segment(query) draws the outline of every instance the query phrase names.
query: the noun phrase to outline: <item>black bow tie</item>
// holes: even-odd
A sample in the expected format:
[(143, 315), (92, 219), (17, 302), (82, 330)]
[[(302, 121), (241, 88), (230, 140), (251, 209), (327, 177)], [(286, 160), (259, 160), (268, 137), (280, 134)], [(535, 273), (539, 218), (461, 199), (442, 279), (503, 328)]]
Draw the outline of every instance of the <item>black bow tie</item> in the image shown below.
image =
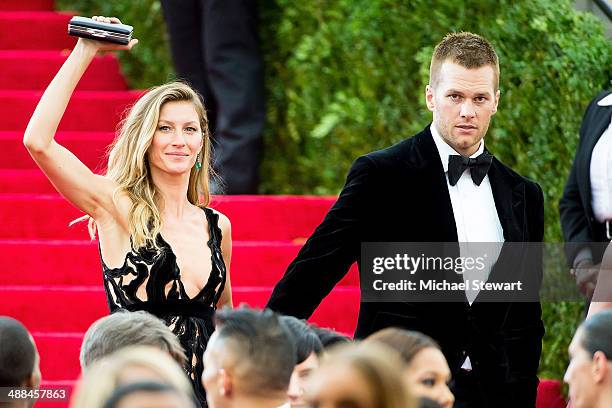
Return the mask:
[(474, 183), (479, 186), (487, 174), (488, 171), (492, 162), (493, 156), (487, 152), (485, 152), (474, 158), (470, 158), (458, 155), (449, 155), (448, 170), (449, 183), (452, 187), (457, 183), (464, 171), (468, 168), (470, 168), (471, 177)]

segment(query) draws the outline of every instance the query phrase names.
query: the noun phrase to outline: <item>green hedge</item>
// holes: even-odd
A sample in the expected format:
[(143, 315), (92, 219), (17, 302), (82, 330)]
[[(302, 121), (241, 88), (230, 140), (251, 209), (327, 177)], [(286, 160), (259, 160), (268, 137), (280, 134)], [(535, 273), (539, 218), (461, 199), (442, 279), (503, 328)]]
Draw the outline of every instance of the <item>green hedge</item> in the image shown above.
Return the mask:
[[(433, 47), (447, 32), (464, 30), (479, 33), (489, 39), (499, 53), (501, 69), (501, 102), (487, 137), (487, 145), (501, 160), (542, 185), (546, 201), (546, 240), (553, 243), (561, 240), (557, 205), (572, 161), (582, 114), (588, 101), (601, 90), (612, 85), (612, 52), (599, 21), (589, 14), (575, 11), (570, 0), (539, 0), (521, 1), (499, 0), (437, 1), (345, 0), (261, 1), (261, 32), (266, 71), (268, 125), (265, 136), (265, 156), (262, 171), (261, 193), (336, 194), (341, 187), (350, 164), (359, 155), (394, 143), (422, 129), (432, 118), (423, 101), (429, 61)], [(122, 56), (123, 66), (132, 86), (142, 88), (166, 81), (172, 72), (159, 1), (59, 1), (61, 6), (88, 14), (118, 15), (133, 26), (141, 42), (132, 54)], [(541, 376), (561, 379), (567, 362), (566, 353), (567, 345), (582, 314), (582, 304), (568, 303), (544, 303), (544, 319), (547, 329), (541, 366)]]

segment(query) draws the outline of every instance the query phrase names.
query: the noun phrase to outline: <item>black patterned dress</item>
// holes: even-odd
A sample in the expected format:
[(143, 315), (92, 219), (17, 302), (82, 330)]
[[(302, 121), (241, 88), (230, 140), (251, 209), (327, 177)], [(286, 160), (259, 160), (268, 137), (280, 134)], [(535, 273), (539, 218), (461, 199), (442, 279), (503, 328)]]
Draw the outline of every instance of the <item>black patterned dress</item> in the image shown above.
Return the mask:
[[(193, 385), (195, 393), (203, 407), (207, 407), (205, 392), (201, 382), (203, 367), (203, 354), (210, 336), (214, 330), (213, 317), (216, 306), (225, 286), (226, 278), (226, 270), (221, 250), (222, 233), (218, 225), (219, 215), (208, 208), (204, 208), (209, 229), (210, 238), (207, 244), (211, 251), (212, 269), (206, 284), (196, 296), (191, 298), (186, 294), (175, 255), (167, 242), (158, 234), (157, 241), (160, 251), (146, 249), (137, 251), (133, 250), (127, 254), (123, 265), (118, 268), (108, 268), (102, 260), (105, 290), (111, 314), (120, 309), (126, 309), (130, 311), (144, 310), (162, 319), (178, 338), (186, 353), (187, 363), (184, 368)], [(141, 285), (146, 285), (147, 300), (143, 301), (137, 298), (136, 294)]]

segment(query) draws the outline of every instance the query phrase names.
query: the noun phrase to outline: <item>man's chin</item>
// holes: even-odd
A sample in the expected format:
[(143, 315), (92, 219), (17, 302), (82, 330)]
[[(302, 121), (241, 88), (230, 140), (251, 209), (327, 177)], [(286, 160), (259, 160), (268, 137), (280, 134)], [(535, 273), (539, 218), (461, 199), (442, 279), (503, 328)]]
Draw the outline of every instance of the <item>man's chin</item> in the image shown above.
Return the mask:
[(480, 144), (481, 139), (480, 135), (454, 135), (454, 143), (457, 150), (462, 152), (471, 150), (472, 149), (477, 150)]

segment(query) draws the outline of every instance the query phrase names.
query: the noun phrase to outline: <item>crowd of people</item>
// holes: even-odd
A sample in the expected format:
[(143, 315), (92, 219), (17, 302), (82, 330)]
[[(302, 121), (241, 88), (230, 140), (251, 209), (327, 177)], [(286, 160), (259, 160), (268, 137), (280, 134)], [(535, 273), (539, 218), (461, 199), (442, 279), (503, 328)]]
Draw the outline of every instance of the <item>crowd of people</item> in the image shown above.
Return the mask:
[[(424, 334), (397, 328), (384, 329), (358, 342), (332, 330), (320, 328), (291, 316), (280, 315), (268, 309), (263, 310), (241, 307), (237, 309), (223, 308), (215, 313), (216, 328), (203, 355), (205, 370), (199, 379), (206, 391), (207, 405), (212, 408), (297, 408), (301, 407), (324, 408), (452, 408), (455, 400), (448, 386), (453, 380), (447, 363), (435, 341)], [(158, 317), (142, 312), (118, 312), (100, 319), (90, 326), (82, 342), (80, 357), (82, 374), (70, 398), (70, 408), (195, 408), (201, 406), (184, 369), (185, 353), (172, 331)], [(569, 348), (570, 361), (565, 377), (574, 408), (609, 408), (612, 398), (612, 309), (591, 316), (579, 327)], [(33, 338), (22, 324), (13, 318), (0, 316), (0, 387), (37, 389), (41, 383), (40, 360)], [(4, 395), (0, 407), (33, 407), (35, 399), (14, 399), (11, 403)]]
[[(112, 145), (105, 174), (95, 174), (53, 137), (79, 80), (99, 51), (132, 49), (138, 40), (122, 46), (81, 38), (43, 94), (24, 133), (24, 146), (61, 195), (86, 214), (92, 238), (98, 239), (105, 290), (111, 315), (93, 324), (84, 339), (81, 353), (82, 377), (70, 403), (76, 407), (276, 407), (285, 406), (382, 408), (409, 407), (535, 407), (544, 326), (538, 299), (491, 301), (479, 290), (456, 293), (452, 301), (418, 302), (413, 299), (366, 301), (363, 288), (355, 340), (304, 323), (355, 262), (359, 262), (363, 243), (417, 242), (466, 243), (542, 242), (544, 233), (543, 190), (537, 183), (520, 175), (491, 154), (483, 141), (501, 98), (499, 58), (491, 43), (476, 33), (450, 33), (434, 48), (424, 100), (434, 119), (422, 131), (389, 148), (361, 156), (354, 162), (339, 198), (287, 269), (263, 311), (245, 308), (233, 309), (230, 270), (232, 248), (230, 219), (210, 207), (212, 163), (208, 115), (200, 95), (184, 82), (172, 82), (149, 89), (129, 110)], [(575, 408), (602, 408), (612, 405), (612, 312), (595, 310), (578, 330), (569, 351), (571, 360), (566, 376)], [(37, 351), (26, 329), (13, 319), (4, 319), (0, 330), (2, 385), (34, 387), (40, 382)], [(520, 267), (537, 287), (542, 271), (541, 260), (497, 252), (481, 278), (501, 282)], [(567, 254), (583, 288), (597, 292), (590, 271), (597, 260), (586, 245), (577, 245)], [(453, 270), (447, 277), (460, 284), (465, 276)], [(26, 359), (18, 376), (14, 374), (15, 359)], [(111, 25), (119, 19), (97, 16), (93, 19)]]

